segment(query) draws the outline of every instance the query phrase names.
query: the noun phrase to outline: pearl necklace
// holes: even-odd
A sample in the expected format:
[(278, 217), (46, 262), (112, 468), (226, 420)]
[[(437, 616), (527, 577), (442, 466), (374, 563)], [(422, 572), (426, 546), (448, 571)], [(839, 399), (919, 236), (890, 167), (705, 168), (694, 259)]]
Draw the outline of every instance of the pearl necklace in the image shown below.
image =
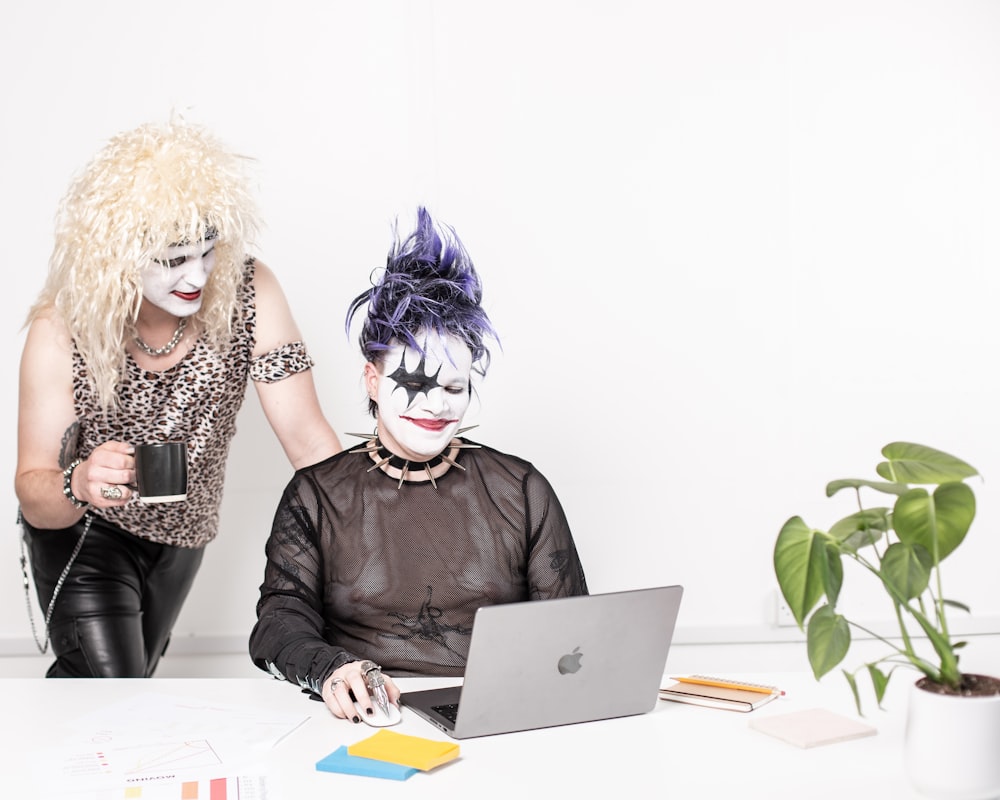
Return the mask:
[(173, 351), (181, 339), (188, 323), (188, 317), (181, 317), (178, 326), (170, 340), (164, 345), (158, 348), (153, 348), (146, 343), (136, 333), (134, 340), (141, 350), (148, 355), (156, 357), (166, 355)]

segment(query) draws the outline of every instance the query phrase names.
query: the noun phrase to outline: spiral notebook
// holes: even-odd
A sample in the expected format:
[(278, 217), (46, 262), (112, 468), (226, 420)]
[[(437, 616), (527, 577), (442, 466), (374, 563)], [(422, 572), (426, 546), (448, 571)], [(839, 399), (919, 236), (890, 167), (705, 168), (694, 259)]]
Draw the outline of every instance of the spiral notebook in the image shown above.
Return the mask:
[[(460, 739), (641, 714), (655, 707), (683, 591), (679, 585), (609, 593), (480, 607), (475, 618), (463, 686), (402, 693), (401, 703), (451, 736)], [(627, 679), (623, 679), (623, 665), (627, 665)]]
[[(774, 700), (781, 695), (779, 690), (763, 691), (774, 687), (755, 686), (756, 690), (703, 683), (684, 682), (678, 681), (659, 690), (660, 699), (708, 707), (744, 712), (749, 712)], [(715, 679), (705, 678), (708, 682)]]

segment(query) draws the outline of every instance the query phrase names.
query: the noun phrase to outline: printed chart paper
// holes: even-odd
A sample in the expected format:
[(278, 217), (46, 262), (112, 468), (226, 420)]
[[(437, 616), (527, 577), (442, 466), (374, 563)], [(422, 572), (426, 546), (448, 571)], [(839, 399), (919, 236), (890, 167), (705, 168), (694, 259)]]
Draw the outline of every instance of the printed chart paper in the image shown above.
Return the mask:
[(261, 752), (272, 748), (309, 719), (308, 715), (275, 714), (262, 710), (150, 693), (123, 700), (70, 722), (70, 733), (61, 743), (32, 754), (37, 785), (34, 796), (63, 800), (236, 800), (277, 799), (276, 789), (257, 767)]

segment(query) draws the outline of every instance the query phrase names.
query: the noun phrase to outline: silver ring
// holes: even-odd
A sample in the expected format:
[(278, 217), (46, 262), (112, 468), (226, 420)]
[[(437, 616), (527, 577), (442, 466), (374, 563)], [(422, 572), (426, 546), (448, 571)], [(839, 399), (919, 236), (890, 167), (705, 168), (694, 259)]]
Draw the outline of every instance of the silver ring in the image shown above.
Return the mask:
[(335, 678), (330, 684), (330, 689), (331, 693), (335, 692), (339, 685), (345, 682), (343, 678)]
[(110, 486), (108, 487), (104, 487), (100, 490), (103, 497), (110, 500), (117, 500), (122, 498), (122, 489), (118, 486)]
[(370, 660), (362, 660), (358, 665), (362, 675), (366, 677), (369, 672), (381, 670), (381, 667), (377, 664)]
[(378, 687), (384, 686), (384, 678), (381, 670), (381, 666), (369, 660), (364, 660), (359, 665), (362, 675), (369, 689), (375, 690)]

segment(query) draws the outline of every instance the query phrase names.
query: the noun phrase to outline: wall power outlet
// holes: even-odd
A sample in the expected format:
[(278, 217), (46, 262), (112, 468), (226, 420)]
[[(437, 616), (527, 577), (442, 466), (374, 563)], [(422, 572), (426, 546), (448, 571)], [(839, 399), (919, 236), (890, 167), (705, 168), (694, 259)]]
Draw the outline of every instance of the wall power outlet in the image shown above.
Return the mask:
[(774, 595), (774, 607), (775, 609), (774, 622), (777, 627), (796, 627), (797, 623), (793, 614), (780, 590), (775, 590)]

